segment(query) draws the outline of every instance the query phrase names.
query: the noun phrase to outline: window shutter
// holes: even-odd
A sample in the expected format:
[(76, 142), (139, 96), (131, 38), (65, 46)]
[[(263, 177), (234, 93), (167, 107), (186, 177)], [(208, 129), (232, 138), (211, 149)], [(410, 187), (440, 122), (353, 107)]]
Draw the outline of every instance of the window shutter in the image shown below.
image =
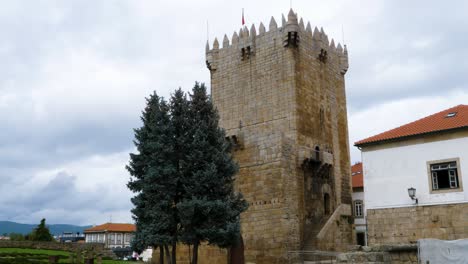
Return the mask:
[(438, 185), (437, 172), (432, 172), (432, 179), (433, 189), (435, 190), (439, 189)]
[(457, 186), (456, 171), (454, 170), (449, 170), (449, 176), (450, 188), (457, 188)]

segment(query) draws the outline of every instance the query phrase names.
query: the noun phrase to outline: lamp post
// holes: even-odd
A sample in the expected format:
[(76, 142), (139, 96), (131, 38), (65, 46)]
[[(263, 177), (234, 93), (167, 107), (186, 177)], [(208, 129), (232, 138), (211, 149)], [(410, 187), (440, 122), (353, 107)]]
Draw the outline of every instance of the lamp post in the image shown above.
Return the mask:
[(416, 189), (412, 187), (410, 188), (408, 188), (408, 193), (409, 197), (413, 200), (415, 200), (415, 203), (418, 204), (418, 198), (414, 197), (416, 196)]

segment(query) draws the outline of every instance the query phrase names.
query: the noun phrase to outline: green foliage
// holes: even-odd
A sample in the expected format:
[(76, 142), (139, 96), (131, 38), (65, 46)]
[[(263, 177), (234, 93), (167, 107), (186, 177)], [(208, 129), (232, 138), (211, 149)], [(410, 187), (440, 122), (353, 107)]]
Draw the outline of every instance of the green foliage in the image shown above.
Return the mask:
[[(49, 263), (48, 258), (50, 256), (59, 256), (59, 263), (70, 263), (70, 252), (65, 251), (53, 250), (34, 249), (18, 248), (0, 248), (0, 264), (19, 264), (42, 263), (46, 264)], [(142, 262), (123, 261), (103, 259), (102, 264), (119, 264), (140, 263)]]
[(130, 155), (130, 164), (126, 167), (133, 177), (128, 184), (128, 188), (137, 194), (131, 199), (134, 206), (132, 210), (137, 227), (137, 231), (131, 247), (136, 251), (140, 252), (148, 246), (168, 245), (176, 241), (177, 229), (176, 209), (173, 205), (177, 195), (176, 191), (177, 179), (174, 175), (177, 171), (175, 165), (174, 149), (172, 144), (173, 129), (170, 118), (168, 103), (154, 93), (147, 100), (147, 105), (141, 117), (143, 124), (141, 128), (135, 129), (135, 143), (138, 153)]
[(21, 248), (0, 248), (0, 255), (15, 254), (35, 254), (50, 255), (65, 256), (69, 256), (69, 252), (65, 251), (55, 250), (35, 249)]
[(16, 233), (11, 233), (8, 235), (11, 241), (23, 241), (25, 240), (25, 236), (22, 235), (24, 234)]
[(31, 234), (29, 234), (28, 239), (34, 241), (52, 241), (53, 239), (52, 235), (51, 235), (49, 230), (45, 223), (46, 220), (43, 218), (38, 226), (33, 230)]
[(238, 168), (232, 158), (229, 145), (225, 140), (225, 131), (218, 127), (219, 118), (204, 85), (196, 83), (188, 100), (182, 89), (176, 90), (168, 103), (154, 93), (147, 100), (147, 105), (142, 115), (143, 126), (135, 130), (135, 144), (138, 152), (130, 154), (130, 161), (127, 167), (132, 177), (127, 187), (136, 194), (132, 201), (134, 205), (132, 211), (138, 229), (132, 245), (135, 250), (140, 251), (148, 246), (173, 246), (173, 264), (175, 264), (175, 243), (180, 242), (197, 246), (203, 241), (223, 247), (227, 247), (235, 243), (240, 233), (239, 214), (247, 209), (247, 204), (240, 194), (234, 193), (233, 180)]
[(186, 166), (186, 173), (183, 178), (183, 184), (186, 195), (178, 205), (182, 226), (181, 241), (188, 244), (198, 244), (203, 241), (223, 247), (230, 246), (235, 243), (239, 235), (240, 229), (239, 217), (240, 213), (247, 209), (247, 205), (240, 194), (234, 194), (233, 183), (234, 177), (238, 169), (230, 153), (230, 147), (225, 138), (225, 133), (219, 126), (218, 122), (219, 118), (204, 85), (197, 83), (193, 89), (190, 98), (190, 120), (191, 124), (189, 133), (192, 139), (188, 142), (188, 150), (185, 157)]

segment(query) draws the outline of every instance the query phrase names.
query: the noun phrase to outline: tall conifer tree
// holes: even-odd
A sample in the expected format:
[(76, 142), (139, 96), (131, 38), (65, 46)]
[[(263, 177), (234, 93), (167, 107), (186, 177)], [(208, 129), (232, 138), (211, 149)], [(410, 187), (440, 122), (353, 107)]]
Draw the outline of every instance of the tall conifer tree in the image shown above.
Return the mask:
[(177, 229), (178, 223), (175, 203), (177, 178), (175, 174), (177, 168), (174, 164), (173, 130), (169, 113), (169, 107), (165, 101), (154, 93), (147, 100), (147, 105), (141, 116), (143, 126), (135, 130), (135, 138), (134, 143), (139, 153), (130, 154), (130, 162), (127, 168), (132, 177), (128, 185), (129, 189), (137, 194), (131, 199), (134, 206), (132, 211), (137, 227), (137, 231), (132, 245), (138, 252), (149, 246), (165, 248), (167, 253), (169, 245), (173, 245), (177, 238)]
[(196, 264), (198, 260), (198, 248), (201, 242), (205, 242), (223, 247), (227, 247), (235, 243), (240, 233), (239, 214), (247, 209), (247, 204), (240, 194), (235, 193), (233, 187), (233, 178), (238, 168), (232, 158), (229, 145), (225, 140), (225, 131), (218, 127), (219, 118), (204, 85), (196, 83), (189, 100), (180, 88), (172, 95), (169, 105), (155, 94), (151, 95), (142, 116), (143, 126), (135, 131), (135, 143), (138, 153), (130, 155), (130, 163), (127, 168), (133, 177), (127, 186), (137, 195), (131, 199), (135, 207), (132, 211), (137, 227), (137, 231), (133, 244), (134, 249), (141, 250), (148, 246), (164, 248), (167, 256), (169, 256), (168, 246), (172, 246), (169, 263), (176, 264), (176, 247), (178, 242), (194, 246), (194, 253), (191, 262)]
[(210, 98), (207, 93), (205, 85), (196, 83), (190, 97), (190, 127), (187, 133), (190, 135), (184, 162), (186, 166), (181, 179), (185, 194), (182, 201), (177, 205), (181, 219), (181, 240), (185, 243), (193, 245), (193, 253), (192, 264), (196, 264), (198, 260), (198, 248), (201, 242), (206, 242), (222, 247), (226, 247), (235, 243), (240, 232), (239, 214), (247, 209), (247, 204), (240, 194), (235, 194), (233, 186), (234, 176), (237, 172), (238, 168), (232, 157), (229, 144), (225, 139), (225, 131), (219, 127), (219, 117)]

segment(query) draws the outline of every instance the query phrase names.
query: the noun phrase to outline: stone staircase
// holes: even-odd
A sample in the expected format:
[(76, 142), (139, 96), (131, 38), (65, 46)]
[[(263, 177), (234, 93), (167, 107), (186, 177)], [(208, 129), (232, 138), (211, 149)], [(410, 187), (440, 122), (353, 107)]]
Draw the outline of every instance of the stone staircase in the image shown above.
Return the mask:
[(289, 252), (302, 262), (299, 263), (306, 264), (323, 264), (336, 263), (336, 253), (332, 252), (322, 251), (318, 250), (318, 246), (319, 240), (317, 236), (320, 232), (330, 217), (328, 217), (323, 219), (319, 222), (313, 224), (307, 231), (307, 237), (303, 240), (305, 241), (302, 250), (293, 252)]
[(318, 244), (319, 240), (317, 236), (330, 217), (331, 216), (328, 217), (323, 219), (319, 222), (314, 224), (307, 232), (307, 236), (304, 240), (304, 244), (302, 250), (305, 251), (313, 251), (318, 249)]
[(323, 251), (323, 243), (321, 247), (321, 242), (327, 240), (327, 235), (333, 228), (334, 223), (343, 215), (350, 215), (350, 207), (346, 205), (340, 205), (333, 213), (333, 214), (317, 223), (314, 223), (311, 228), (307, 231), (308, 236), (304, 240), (304, 244), (302, 250), (298, 253), (304, 264), (311, 264), (315, 263), (319, 264), (332, 263), (336, 263), (336, 259), (338, 252)]
[(333, 252), (319, 251), (303, 251), (302, 254), (302, 259), (304, 264), (323, 263), (336, 263), (336, 260), (338, 253)]

